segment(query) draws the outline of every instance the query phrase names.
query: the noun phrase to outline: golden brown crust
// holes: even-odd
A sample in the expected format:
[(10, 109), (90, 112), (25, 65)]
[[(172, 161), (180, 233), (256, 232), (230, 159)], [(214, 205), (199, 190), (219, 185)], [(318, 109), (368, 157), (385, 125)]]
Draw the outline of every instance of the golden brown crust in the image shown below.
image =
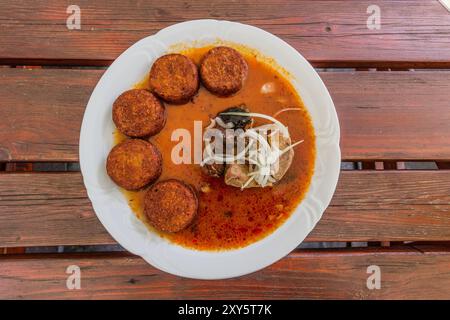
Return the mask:
[(198, 199), (196, 194), (192, 187), (179, 180), (171, 179), (164, 181), (158, 182), (147, 191), (144, 202), (144, 211), (151, 225), (160, 230), (166, 232), (178, 232), (185, 228), (192, 222), (196, 215), (198, 208)]
[(138, 139), (129, 139), (115, 146), (111, 151), (108, 156), (106, 165), (107, 173), (116, 184), (125, 189), (130, 190), (137, 190), (142, 188), (158, 179), (162, 171), (162, 157), (156, 146), (149, 142)]
[(220, 96), (228, 96), (237, 92), (242, 88), (248, 73), (248, 66), (245, 60), (239, 52), (231, 48), (222, 46), (213, 48), (206, 53), (202, 60), (200, 67), (200, 74), (202, 82), (207, 89), (213, 93)]
[(197, 67), (191, 59), (181, 54), (167, 54), (157, 59), (153, 64), (150, 71), (149, 80), (150, 89), (157, 95), (164, 100), (170, 103), (177, 104), (187, 103), (197, 92), (199, 87), (199, 80)]
[(154, 94), (144, 89), (133, 89), (124, 92), (117, 98), (113, 105), (112, 116), (117, 129), (124, 134), (131, 137), (143, 137), (155, 135), (163, 129), (166, 121), (166, 112), (164, 106)]

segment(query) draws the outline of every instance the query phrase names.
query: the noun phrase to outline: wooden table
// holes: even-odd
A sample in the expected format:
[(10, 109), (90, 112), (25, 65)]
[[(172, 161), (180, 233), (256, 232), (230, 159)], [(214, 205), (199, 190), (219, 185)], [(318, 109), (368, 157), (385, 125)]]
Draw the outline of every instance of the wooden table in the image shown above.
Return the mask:
[[(252, 0), (229, 3), (222, 1), (76, 1), (81, 10), (81, 30), (68, 30), (66, 24), (68, 2), (51, 0), (44, 3), (32, 1), (0, 1), (0, 249), (0, 290), (0, 298), (354, 298), (450, 298), (450, 81), (450, 35), (450, 13), (436, 0), (398, 1), (302, 1)], [(200, 18), (228, 19), (258, 26), (282, 38), (301, 52), (315, 67), (322, 68), (320, 73), (334, 100), (341, 123), (343, 161), (353, 170), (343, 170), (332, 202), (318, 225), (306, 240), (310, 242), (342, 242), (344, 247), (327, 249), (300, 249), (260, 272), (227, 281), (199, 281), (175, 277), (151, 267), (140, 258), (124, 252), (44, 253), (28, 253), (33, 247), (47, 247), (116, 244), (97, 219), (85, 192), (80, 171), (66, 171), (67, 164), (78, 162), (79, 131), (84, 110), (91, 92), (107, 66), (125, 49), (136, 41), (176, 22)], [(66, 284), (68, 265), (78, 265), (82, 271), (81, 290), (67, 290)], [(366, 10), (373, 3), (381, 9), (381, 29), (371, 30), (365, 25), (369, 15)], [(378, 265), (381, 271), (381, 289), (369, 290), (366, 285), (369, 265)], [(404, 161), (421, 161), (437, 163), (439, 169), (409, 170)], [(35, 172), (49, 162), (53, 171)], [(355, 242), (369, 244), (364, 248), (355, 247)]]

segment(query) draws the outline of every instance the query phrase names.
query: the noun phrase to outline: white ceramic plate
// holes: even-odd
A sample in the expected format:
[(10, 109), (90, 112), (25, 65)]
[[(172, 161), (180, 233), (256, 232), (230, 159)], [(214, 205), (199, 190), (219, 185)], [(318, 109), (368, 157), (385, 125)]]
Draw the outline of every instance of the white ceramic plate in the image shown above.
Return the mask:
[[(101, 78), (91, 96), (84, 115), (80, 136), (80, 165), (88, 195), (100, 221), (117, 242), (130, 252), (142, 257), (150, 264), (166, 272), (185, 277), (201, 279), (217, 279), (234, 277), (250, 273), (268, 266), (286, 255), (298, 246), (315, 226), (331, 199), (336, 186), (340, 170), (340, 152), (339, 145), (340, 133), (337, 115), (331, 98), (325, 86), (311, 65), (294, 49), (278, 37), (255, 27), (234, 22), (211, 20), (196, 20), (177, 24), (164, 29), (152, 36), (147, 37), (134, 44), (118, 57)], [(273, 233), (261, 240), (241, 249), (217, 252), (191, 250), (174, 244), (149, 231), (135, 216), (130, 209), (124, 196), (106, 174), (105, 163), (107, 156), (113, 145), (113, 135), (114, 127), (111, 114), (113, 102), (121, 93), (131, 88), (134, 84), (143, 79), (155, 59), (167, 52), (169, 46), (181, 43), (212, 43), (218, 39), (238, 43), (257, 50), (265, 56), (274, 58), (279, 65), (291, 73), (293, 77), (292, 83), (300, 95), (312, 118), (316, 137), (316, 154), (315, 169), (310, 187), (304, 199), (288, 220)]]

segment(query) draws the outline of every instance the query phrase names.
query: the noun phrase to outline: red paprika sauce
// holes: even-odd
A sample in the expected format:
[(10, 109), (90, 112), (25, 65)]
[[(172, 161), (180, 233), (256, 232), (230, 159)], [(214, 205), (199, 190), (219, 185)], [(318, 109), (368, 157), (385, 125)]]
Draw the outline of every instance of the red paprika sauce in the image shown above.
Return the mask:
[[(123, 191), (133, 211), (152, 231), (174, 243), (186, 247), (201, 250), (223, 250), (243, 247), (264, 238), (283, 224), (304, 197), (310, 184), (314, 169), (315, 153), (315, 137), (311, 119), (300, 98), (291, 84), (286, 73), (275, 67), (269, 60), (261, 59), (253, 53), (240, 50), (244, 56), (249, 66), (248, 77), (241, 91), (230, 97), (225, 98), (215, 96), (201, 86), (198, 93), (189, 103), (182, 105), (166, 105), (167, 113), (167, 123), (160, 133), (150, 139), (159, 149), (163, 157), (163, 168), (160, 180), (172, 178), (179, 179), (193, 186), (197, 192), (199, 203), (198, 213), (192, 224), (182, 231), (170, 234), (157, 231), (149, 225), (143, 212), (143, 197), (146, 190), (135, 192)], [(302, 111), (286, 111), (275, 117), (288, 127), (292, 141), (305, 140), (302, 144), (295, 147), (295, 155), (291, 166), (282, 180), (272, 187), (246, 189), (242, 191), (238, 188), (226, 185), (222, 178), (211, 178), (203, 172), (198, 164), (174, 164), (171, 159), (172, 148), (179, 142), (171, 140), (171, 134), (175, 129), (182, 128), (189, 130), (194, 139), (194, 120), (202, 121), (204, 128), (210, 123), (209, 119), (226, 108), (244, 103), (250, 111), (272, 116), (278, 111), (285, 108), (300, 108)], [(202, 57), (211, 46), (186, 50), (181, 52), (191, 58), (198, 65)], [(268, 83), (274, 91), (270, 93), (261, 93), (262, 86)], [(148, 79), (144, 79), (135, 88), (148, 88)], [(116, 131), (116, 144), (126, 138)], [(266, 123), (264, 120), (255, 119), (255, 126)]]

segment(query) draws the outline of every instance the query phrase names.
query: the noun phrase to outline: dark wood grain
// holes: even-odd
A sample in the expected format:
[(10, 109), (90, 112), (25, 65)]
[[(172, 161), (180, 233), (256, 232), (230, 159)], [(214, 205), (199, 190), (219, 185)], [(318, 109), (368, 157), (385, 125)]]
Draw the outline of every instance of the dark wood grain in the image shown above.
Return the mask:
[[(306, 241), (429, 241), (450, 240), (450, 171), (342, 171), (337, 189), (331, 204), (324, 214), (322, 219), (308, 237)], [(114, 242), (97, 219), (85, 192), (80, 173), (6, 173), (0, 175), (0, 247), (109, 244)]]
[[(450, 72), (326, 72), (320, 74), (329, 89), (336, 106), (341, 126), (341, 136), (342, 156), (344, 160), (444, 160), (450, 160), (450, 108), (448, 102), (450, 98)], [(0, 69), (0, 157), (0, 161), (78, 161), (79, 132), (84, 110), (90, 95), (103, 71), (99, 70), (73, 70), (51, 69), (32, 70), (8, 68)]]
[[(76, 64), (107, 65), (134, 42), (172, 24), (188, 20), (210, 18), (237, 21), (262, 28), (282, 38), (298, 50), (316, 66), (402, 67), (450, 67), (450, 15), (436, 0), (386, 1), (314, 1), (248, 0), (231, 3), (217, 0), (173, 1), (94, 1), (81, 0), (76, 3), (81, 8), (81, 30), (68, 30), (66, 24), (68, 3), (54, 0), (44, 2), (28, 1), (0, 1), (0, 12), (5, 13), (0, 19), (0, 62), (6, 64), (10, 63), (29, 64)], [(368, 18), (367, 7), (374, 4), (381, 8), (381, 30), (368, 30), (366, 23)]]
[[(182, 299), (298, 299), (302, 298), (315, 299), (323, 298), (342, 299), (450, 299), (450, 252), (423, 248), (395, 248), (356, 250), (326, 250), (296, 251), (267, 268), (253, 274), (229, 280), (205, 281), (186, 279), (170, 275), (153, 268), (140, 258), (122, 254), (109, 254), (71, 255), (67, 254), (51, 255), (0, 256), (0, 298), (5, 299)], [(69, 265), (78, 265), (81, 270), (81, 290), (68, 290), (66, 286), (67, 277), (66, 270)], [(381, 271), (381, 289), (369, 290), (366, 285), (368, 276), (366, 268), (371, 265), (378, 265)]]

